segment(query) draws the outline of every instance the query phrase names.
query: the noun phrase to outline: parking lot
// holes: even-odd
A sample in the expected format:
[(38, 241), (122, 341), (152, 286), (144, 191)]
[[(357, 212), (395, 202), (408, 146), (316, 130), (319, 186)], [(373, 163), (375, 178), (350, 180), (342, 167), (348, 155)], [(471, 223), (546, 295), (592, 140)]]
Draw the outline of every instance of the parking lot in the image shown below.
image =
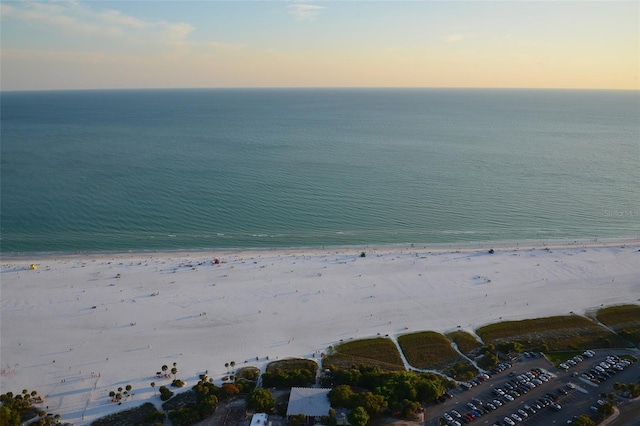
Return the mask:
[[(538, 425), (566, 424), (568, 420), (581, 414), (596, 415), (591, 407), (597, 407), (602, 393), (614, 392), (613, 385), (616, 382), (624, 383), (637, 382), (640, 374), (640, 363), (634, 363), (624, 367), (620, 372), (612, 367), (605, 369), (606, 375), (594, 368), (612, 355), (628, 355), (640, 356), (640, 350), (603, 350), (595, 352), (591, 358), (585, 357), (565, 370), (554, 367), (546, 358), (537, 356), (522, 356), (509, 367), (484, 381), (476, 380), (476, 385), (467, 390), (461, 387), (452, 392), (454, 397), (436, 406), (432, 406), (427, 409), (425, 425), (439, 425), (441, 419), (446, 420), (449, 425), (466, 424), (509, 425), (513, 424)], [(594, 373), (598, 373), (599, 380)]]

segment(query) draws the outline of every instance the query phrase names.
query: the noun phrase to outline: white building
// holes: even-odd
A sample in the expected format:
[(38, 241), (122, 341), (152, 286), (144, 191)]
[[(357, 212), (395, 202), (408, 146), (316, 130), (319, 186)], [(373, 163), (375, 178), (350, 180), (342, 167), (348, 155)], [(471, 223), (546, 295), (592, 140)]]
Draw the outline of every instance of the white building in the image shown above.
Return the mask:
[(257, 413), (252, 416), (251, 425), (252, 426), (265, 426), (267, 423), (267, 414), (265, 413)]
[(331, 389), (327, 388), (311, 388), (293, 387), (291, 391), (286, 416), (303, 414), (308, 417), (315, 417), (328, 416), (331, 406), (328, 398), (328, 394)]

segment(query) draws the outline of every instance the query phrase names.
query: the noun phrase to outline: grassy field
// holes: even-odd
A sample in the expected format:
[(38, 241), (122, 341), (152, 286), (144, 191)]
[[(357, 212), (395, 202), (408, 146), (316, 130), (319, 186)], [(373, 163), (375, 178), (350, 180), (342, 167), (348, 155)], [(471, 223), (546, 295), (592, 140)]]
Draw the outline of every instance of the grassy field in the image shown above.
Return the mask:
[(390, 339), (384, 338), (374, 338), (370, 339), (358, 340), (342, 343), (334, 347), (331, 354), (324, 358), (323, 365), (334, 365), (343, 368), (351, 368), (352, 365), (360, 365), (377, 366), (383, 370), (388, 371), (401, 371), (405, 370), (404, 365), (396, 346)]
[(455, 343), (460, 351), (461, 352), (468, 356), (472, 355), (476, 350), (482, 347), (482, 343), (477, 340), (476, 337), (469, 333), (464, 331), (453, 331), (445, 334), (451, 341)]
[(311, 360), (298, 358), (293, 358), (289, 359), (285, 359), (271, 362), (267, 365), (266, 370), (268, 372), (273, 372), (279, 369), (283, 371), (303, 370), (307, 370), (316, 371), (318, 366), (317, 363)]
[(596, 316), (597, 320), (611, 328), (622, 337), (627, 339), (637, 346), (640, 346), (640, 306), (636, 305), (622, 305), (604, 308), (597, 311)]
[(451, 345), (451, 343), (443, 334), (429, 331), (403, 335), (398, 337), (398, 342), (402, 351), (410, 365), (417, 368), (430, 368), (435, 365), (453, 358), (459, 357), (459, 355)]
[(514, 341), (522, 344), (525, 350), (541, 351), (543, 352), (576, 350), (615, 347), (628, 347), (629, 345), (624, 339), (602, 326), (584, 317), (577, 315), (568, 315), (517, 321), (510, 321), (487, 325), (475, 330), (485, 343), (489, 342), (495, 345), (504, 342)]
[[(541, 351), (547, 353), (554, 363), (558, 364), (587, 349), (629, 347), (629, 340), (639, 345), (640, 331), (640, 305), (626, 305), (600, 309), (596, 315), (598, 320), (620, 333), (624, 338), (584, 316), (576, 315), (558, 316), (517, 321), (508, 321), (487, 325), (475, 331), (486, 344), (491, 343), (497, 346), (502, 343), (518, 342), (524, 351)], [(466, 380), (466, 376), (473, 376), (476, 372), (475, 368), (453, 348), (451, 342), (455, 343), (460, 351), (466, 355), (472, 355), (483, 345), (472, 334), (459, 330), (444, 335), (434, 332), (422, 332), (399, 336), (397, 340), (402, 352), (412, 367), (422, 369), (433, 369), (460, 380)], [(375, 338), (345, 342), (333, 347), (323, 361), (325, 365), (334, 365), (341, 368), (350, 368), (355, 365), (377, 366), (386, 371), (404, 371), (404, 365), (396, 346), (389, 338)]]
[(416, 368), (425, 369), (434, 369), (458, 379), (467, 380), (475, 375), (477, 371), (472, 365), (453, 348), (450, 341), (443, 334), (429, 331), (404, 335), (398, 337), (398, 342), (402, 351), (410, 365)]

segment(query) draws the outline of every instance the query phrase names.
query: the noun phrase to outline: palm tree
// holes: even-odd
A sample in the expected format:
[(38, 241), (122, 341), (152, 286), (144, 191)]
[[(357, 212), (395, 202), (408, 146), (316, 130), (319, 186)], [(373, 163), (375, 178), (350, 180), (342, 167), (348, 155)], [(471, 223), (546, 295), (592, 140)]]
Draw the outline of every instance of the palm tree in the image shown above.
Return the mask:
[(225, 363), (225, 367), (227, 368), (227, 372), (229, 373), (229, 363), (227, 363), (229, 362)]
[(154, 396), (156, 395), (155, 386), (156, 385), (155, 382), (151, 382), (150, 386), (151, 384), (151, 386), (154, 390)]
[(233, 370), (236, 364), (235, 361), (231, 361), (230, 364), (230, 365)]
[(166, 378), (167, 374), (168, 367), (167, 365), (163, 365), (161, 369), (163, 373), (165, 376)]
[[(171, 372), (174, 377), (174, 379), (176, 375), (178, 370), (176, 370), (178, 369), (174, 366), (171, 370)], [(175, 363), (173, 364), (175, 365)]]

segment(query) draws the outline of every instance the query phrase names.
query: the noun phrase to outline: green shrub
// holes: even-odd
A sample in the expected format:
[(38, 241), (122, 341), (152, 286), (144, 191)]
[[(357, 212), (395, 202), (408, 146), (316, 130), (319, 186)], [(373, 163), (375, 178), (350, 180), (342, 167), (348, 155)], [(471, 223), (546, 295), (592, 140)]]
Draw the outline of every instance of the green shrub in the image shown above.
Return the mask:
[(275, 399), (272, 393), (267, 389), (258, 388), (260, 389), (256, 389), (249, 394), (247, 398), (247, 407), (256, 411), (257, 412), (271, 412), (275, 405)]
[(160, 397), (162, 401), (166, 401), (171, 398), (174, 394), (174, 393), (165, 386), (161, 386), (159, 389), (160, 395)]

